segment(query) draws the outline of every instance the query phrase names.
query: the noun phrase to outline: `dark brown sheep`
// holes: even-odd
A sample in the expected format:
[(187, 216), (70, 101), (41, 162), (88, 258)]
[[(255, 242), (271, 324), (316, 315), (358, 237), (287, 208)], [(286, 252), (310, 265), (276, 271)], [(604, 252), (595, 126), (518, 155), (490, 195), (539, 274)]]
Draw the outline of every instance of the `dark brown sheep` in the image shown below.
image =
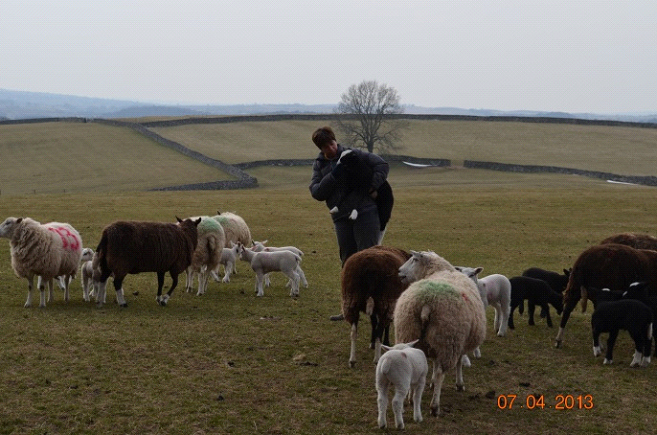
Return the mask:
[(647, 234), (626, 232), (628, 233), (620, 233), (609, 237), (601, 241), (600, 244), (604, 244), (615, 243), (630, 246), (636, 249), (644, 249), (657, 250), (657, 238)]
[(397, 248), (378, 245), (358, 252), (349, 257), (345, 263), (341, 275), (342, 299), (342, 311), (345, 319), (351, 326), (351, 349), (349, 362), (351, 367), (355, 367), (356, 359), (356, 350), (357, 326), (361, 311), (370, 316), (372, 327), (372, 340), (375, 350), (374, 363), (377, 363), (381, 353), (381, 343), (389, 344), (388, 335), (389, 327), (393, 319), (394, 310), (397, 299), (407, 286), (402, 283), (398, 275), (398, 269), (410, 257), (409, 253)]
[[(178, 282), (178, 275), (189, 267), (198, 241), (197, 227), (201, 219), (177, 219), (179, 224), (158, 222), (118, 221), (107, 226), (103, 231), (100, 242), (96, 250), (97, 254), (94, 260), (94, 268), (100, 268), (100, 285), (98, 303), (101, 307), (105, 299), (107, 279), (113, 274), (113, 281), (119, 305), (126, 307), (122, 286), (122, 282), (127, 274), (135, 274), (143, 272), (156, 272), (158, 280), (157, 302), (162, 306), (166, 305)], [(162, 288), (166, 271), (172, 276), (172, 285), (167, 294), (162, 297)]]
[(581, 253), (574, 263), (567, 287), (564, 292), (564, 309), (561, 320), (559, 331), (556, 338), (556, 346), (560, 347), (562, 342), (564, 330), (570, 315), (579, 300), (582, 299), (582, 309), (586, 310), (586, 301), (588, 297), (596, 305), (595, 295), (587, 296), (587, 288), (591, 287), (615, 290), (627, 289), (631, 283), (638, 281), (647, 281), (650, 294), (657, 294), (657, 251), (637, 249), (621, 244), (608, 243), (591, 247)]

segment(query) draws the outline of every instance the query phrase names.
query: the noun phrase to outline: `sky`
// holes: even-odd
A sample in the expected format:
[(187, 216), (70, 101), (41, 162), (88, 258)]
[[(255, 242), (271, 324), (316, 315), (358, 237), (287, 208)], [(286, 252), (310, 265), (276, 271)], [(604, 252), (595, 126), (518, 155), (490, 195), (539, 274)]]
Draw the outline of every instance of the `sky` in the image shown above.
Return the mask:
[(403, 105), (473, 109), (558, 111), (576, 113), (657, 113), (657, 0), (370, 0), (263, 0), (0, 0), (0, 85), (2, 89), (173, 104), (337, 104), (350, 86), (368, 79), (395, 88)]

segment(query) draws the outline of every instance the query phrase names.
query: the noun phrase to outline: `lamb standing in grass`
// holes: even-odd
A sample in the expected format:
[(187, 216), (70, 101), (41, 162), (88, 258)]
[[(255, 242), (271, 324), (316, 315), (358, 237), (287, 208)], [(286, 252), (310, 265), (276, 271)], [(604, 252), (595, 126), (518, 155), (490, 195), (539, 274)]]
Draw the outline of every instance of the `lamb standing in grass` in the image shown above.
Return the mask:
[(192, 258), (192, 262), (186, 271), (186, 292), (191, 293), (193, 289), (194, 276), (198, 274), (198, 284), (197, 297), (206, 293), (209, 277), (209, 272), (219, 268), (221, 254), (224, 248), (225, 242), (225, 234), (222, 225), (216, 220), (207, 216), (189, 218), (193, 220), (200, 218), (201, 220), (197, 227), (198, 235), (198, 242)]
[[(81, 281), (83, 292), (83, 297), (84, 301), (89, 302), (92, 295), (95, 294), (95, 288), (93, 285), (93, 267), (92, 263), (94, 254), (94, 250), (90, 248), (83, 248), (80, 263), (81, 261), (80, 269)], [(94, 293), (91, 292), (93, 288)]]
[(418, 340), (410, 343), (400, 343), (392, 347), (382, 346), (386, 351), (379, 360), (376, 369), (376, 382), (378, 413), (378, 424), (381, 429), (387, 428), (387, 420), (386, 416), (388, 399), (388, 391), (391, 384), (396, 388), (392, 402), (393, 412), (397, 429), (404, 429), (403, 414), (403, 403), (407, 395), (412, 398), (414, 421), (422, 422), (421, 407), (422, 394), (424, 390), (428, 368), (426, 356), (422, 350), (413, 348)]
[[(290, 251), (296, 254), (303, 259), (304, 252), (296, 247), (292, 246), (275, 247), (265, 246), (266, 240), (261, 242), (257, 241), (253, 241), (253, 245), (250, 249), (256, 252), (266, 252), (283, 251), (285, 250)], [(306, 288), (308, 288), (308, 282), (302, 269), (299, 267), (296, 272), (300, 275), (300, 281), (302, 285)], [(268, 287), (270, 286), (269, 274), (265, 274), (265, 286)], [(291, 282), (288, 282), (288, 285), (291, 285)]]
[(466, 267), (458, 267), (456, 268), (474, 281), (478, 288), (484, 307), (489, 305), (493, 306), (495, 310), (494, 329), (495, 333), (500, 337), (505, 336), (507, 330), (510, 311), (511, 297), (511, 284), (509, 280), (506, 276), (499, 274), (493, 274), (479, 279), (478, 274), (484, 269), (481, 267), (474, 268)]
[[(225, 236), (225, 241), (224, 248), (231, 246), (231, 242), (238, 244), (240, 243), (244, 246), (251, 246), (252, 238), (250, 230), (244, 219), (240, 216), (231, 212), (216, 213), (218, 214), (212, 217), (214, 219), (222, 226)], [(211, 271), (211, 275), (215, 281), (219, 282), (218, 271), (217, 269)], [(236, 265), (234, 262), (232, 273), (237, 274)]]
[[(235, 265), (237, 260), (240, 256), (241, 252), (244, 248), (242, 244), (237, 244), (231, 241), (231, 248), (223, 248), (220, 258), (219, 264), (224, 266), (224, 276), (221, 282), (226, 283), (230, 283), (230, 276), (235, 270)], [(211, 272), (216, 273), (215, 270)]]
[(445, 374), (449, 370), (456, 367), (457, 390), (464, 390), (462, 367), (462, 356), (473, 351), (484, 342), (486, 334), (486, 319), (482, 301), (477, 288), (473, 281), (457, 270), (443, 258), (432, 252), (419, 252), (411, 251), (411, 258), (399, 268), (399, 275), (403, 282), (413, 282), (400, 296), (395, 307), (394, 318), (396, 342), (408, 342), (419, 339), (417, 347), (425, 352), (426, 356), (434, 362), (432, 378), (434, 390), (431, 406), (432, 415), (438, 416), (440, 407), (440, 395)]
[(43, 280), (39, 286), (40, 294), (40, 307), (46, 307), (45, 282), (53, 292), (53, 279), (58, 276), (64, 276), (66, 285), (65, 294), (65, 301), (69, 300), (68, 277), (75, 276), (82, 253), (82, 240), (80, 235), (70, 224), (53, 222), (43, 225), (29, 217), (23, 218), (8, 217), (0, 226), (0, 237), (8, 238), (10, 242), (11, 264), (17, 277), (28, 279), (28, 294), (25, 307), (31, 306), (32, 300), (32, 292), (35, 276), (40, 276)]
[(300, 276), (297, 270), (301, 261), (301, 257), (291, 251), (255, 252), (250, 249), (242, 249), (240, 256), (241, 259), (250, 263), (252, 268), (256, 274), (256, 281), (255, 288), (257, 297), (265, 296), (263, 286), (265, 278), (265, 274), (276, 271), (284, 273), (291, 281), (291, 289), (290, 296), (295, 297), (299, 297), (299, 286)]

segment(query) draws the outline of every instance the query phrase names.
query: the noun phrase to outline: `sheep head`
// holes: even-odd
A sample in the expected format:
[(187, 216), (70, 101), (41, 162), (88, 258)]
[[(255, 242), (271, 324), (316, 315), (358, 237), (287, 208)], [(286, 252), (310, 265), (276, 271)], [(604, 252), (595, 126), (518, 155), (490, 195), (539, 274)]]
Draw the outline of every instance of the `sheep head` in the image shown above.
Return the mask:
[(432, 251), (414, 251), (410, 250), (411, 256), (399, 269), (399, 277), (403, 284), (408, 284), (427, 277), (435, 272), (446, 271), (456, 271), (456, 269), (446, 260)]

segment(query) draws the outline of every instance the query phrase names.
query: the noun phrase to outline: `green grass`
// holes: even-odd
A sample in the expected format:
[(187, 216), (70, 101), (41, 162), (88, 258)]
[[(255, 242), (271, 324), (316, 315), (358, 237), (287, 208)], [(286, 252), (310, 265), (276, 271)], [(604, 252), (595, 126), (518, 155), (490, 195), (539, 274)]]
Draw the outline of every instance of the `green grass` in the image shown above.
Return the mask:
[[(103, 178), (106, 186), (61, 194), (10, 194), (0, 196), (0, 216), (29, 216), (43, 222), (53, 220), (69, 222), (79, 230), (86, 246), (96, 247), (103, 227), (118, 219), (173, 221), (175, 216), (214, 214), (217, 209), (233, 211), (246, 218), (255, 239), (269, 239), (269, 245), (296, 245), (305, 252), (303, 267), (310, 285), (297, 300), (290, 298), (282, 276), (274, 276), (262, 299), (254, 296), (254, 275), (242, 261), (230, 284), (211, 283), (207, 294), (200, 298), (177, 289), (167, 308), (155, 304), (156, 280), (154, 274), (129, 275), (125, 281), (128, 309), (110, 303), (101, 309), (83, 302), (79, 280), (74, 280), (70, 303), (64, 303), (61, 290), (45, 309), (23, 308), (28, 284), (12, 273), (7, 239), (0, 240), (0, 395), (0, 434), (88, 434), (92, 433), (243, 434), (382, 434), (376, 424), (376, 394), (367, 320), (362, 316), (355, 369), (349, 369), (349, 326), (344, 322), (330, 322), (327, 317), (340, 311), (339, 262), (332, 225), (325, 205), (312, 199), (307, 191), (311, 168), (258, 168), (248, 171), (259, 179), (261, 188), (238, 191), (188, 192), (139, 192), (145, 186), (117, 166), (117, 170), (133, 187), (114, 188), (111, 177)], [(417, 170), (394, 164), (389, 177), (397, 198), (385, 243), (405, 249), (436, 251), (454, 264), (485, 267), (483, 274), (500, 273), (513, 277), (532, 265), (557, 271), (570, 266), (580, 252), (609, 235), (626, 230), (657, 234), (653, 210), (655, 188), (611, 184), (577, 176), (513, 174), (453, 168)], [(552, 347), (557, 328), (548, 329), (542, 318), (529, 328), (526, 316), (515, 316), (516, 329), (503, 338), (492, 334), (492, 310), (488, 310), (489, 332), (480, 358), (465, 372), (466, 392), (455, 392), (453, 373), (449, 373), (442, 392), (441, 417), (428, 416), (429, 390), (423, 396), (424, 423), (414, 423), (406, 405), (407, 432), (513, 434), (548, 431), (555, 434), (650, 432), (657, 400), (653, 368), (629, 369), (633, 345), (627, 333), (619, 337), (612, 367), (591, 356), (590, 307), (587, 313), (573, 312), (561, 350)], [(594, 409), (554, 410), (557, 395), (592, 394)], [(184, 184), (197, 174), (182, 162), (169, 159), (169, 166)], [(543, 394), (546, 410), (519, 408), (530, 394)], [(497, 409), (498, 395), (518, 394), (514, 409)], [(38, 126), (24, 127), (23, 134), (37, 136)], [(27, 172), (37, 166), (25, 161)], [(56, 173), (41, 159), (40, 166)], [(151, 151), (162, 149), (148, 142)]]

